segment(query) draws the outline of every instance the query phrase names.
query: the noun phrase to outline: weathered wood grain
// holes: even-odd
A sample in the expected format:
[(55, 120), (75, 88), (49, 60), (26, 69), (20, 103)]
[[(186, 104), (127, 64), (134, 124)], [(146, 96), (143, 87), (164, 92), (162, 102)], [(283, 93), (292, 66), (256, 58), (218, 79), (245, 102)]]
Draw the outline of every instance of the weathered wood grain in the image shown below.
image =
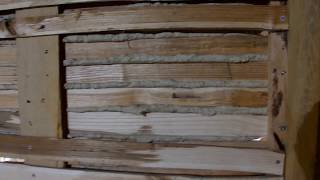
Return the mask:
[[(267, 61), (261, 62), (235, 63), (198, 63), (176, 64), (132, 64), (110, 65), (82, 66), (72, 66), (66, 68), (67, 78), (67, 83), (72, 84), (80, 83), (92, 85), (97, 84), (120, 84), (122, 83), (129, 84), (137, 82), (152, 82), (160, 84), (162, 81), (165, 85), (167, 81), (174, 81), (177, 83), (190, 82), (200, 81), (204, 84), (215, 84), (207, 81), (214, 81), (216, 82), (226, 80), (267, 80)], [(250, 82), (243, 82), (244, 86), (250, 86)], [(228, 85), (228, 82), (224, 83)]]
[(46, 159), (65, 160), (70, 164), (76, 166), (90, 166), (93, 168), (99, 168), (112, 170), (116, 169), (131, 172), (159, 173), (199, 175), (227, 175), (234, 174), (259, 173), (277, 175), (282, 175), (284, 155), (280, 153), (272, 152), (267, 150), (227, 148), (210, 146), (181, 145), (167, 144), (132, 143), (99, 141), (87, 140), (58, 140), (42, 138), (0, 136), (0, 155), (6, 157), (18, 157), (23, 158), (35, 156)]
[[(103, 3), (108, 2), (114, 2), (114, 0), (66, 0), (68, 1), (64, 0), (1, 0), (0, 5), (0, 10), (9, 10), (27, 8), (31, 8), (48, 6), (61, 5), (75, 4), (90, 3), (95, 3), (99, 2)], [(154, 0), (125, 0), (125, 2), (137, 2), (156, 1)], [(158, 2), (161, 1), (166, 1), (164, 2), (173, 1), (186, 1), (184, 0), (156, 0)]]
[(112, 172), (100, 172), (84, 170), (62, 169), (55, 169), (36, 167), (22, 165), (16, 164), (0, 164), (0, 173), (3, 176), (0, 176), (0, 180), (8, 180), (5, 178), (10, 177), (11, 180), (22, 180), (20, 179), (29, 180), (39, 179), (54, 180), (60, 179), (63, 180), (86, 180), (90, 179), (99, 180), (117, 180), (121, 179), (130, 180), (151, 180), (149, 179), (158, 180), (164, 179), (169, 180), (283, 180), (283, 177), (271, 177), (263, 176), (249, 177), (251, 176), (243, 177), (231, 177), (233, 178), (225, 177), (195, 177), (185, 176), (163, 175), (137, 174), (137, 173), (132, 174), (128, 173)]
[(191, 5), (187, 4), (178, 5), (156, 4), (108, 6), (103, 7), (85, 8), (65, 10), (62, 14), (41, 16), (32, 14), (21, 16), (15, 19), (14, 18), (6, 19), (1, 21), (1, 25), (0, 38), (35, 36), (90, 32), (112, 31), (119, 30), (179, 30), (188, 29), (201, 30), (224, 29), (234, 29), (285, 30), (288, 28), (287, 19), (287, 6), (251, 5), (235, 5), (195, 4)]
[[(287, 142), (287, 128), (288, 124), (287, 107), (288, 106), (287, 101), (288, 92), (287, 91), (287, 80), (288, 66), (287, 49), (286, 34), (282, 33), (271, 33), (269, 36), (269, 54), (270, 58), (269, 69), (269, 83), (270, 81), (269, 90), (269, 94), (270, 96), (268, 108), (269, 110), (268, 114), (269, 118), (269, 137), (271, 144), (271, 148), (278, 149), (282, 149)], [(278, 138), (278, 141), (275, 141), (275, 138)]]
[[(15, 41), (13, 40), (8, 40), (4, 41), (0, 41), (0, 67), (15, 67), (16, 65), (16, 48)], [(1, 69), (0, 71), (1, 73)]]
[(0, 109), (17, 109), (18, 107), (17, 91), (15, 90), (0, 90)]
[(316, 0), (311, 0), (307, 1), (301, 0), (290, 0), (289, 6), (290, 8), (290, 25), (288, 49), (288, 56), (289, 60), (288, 71), (288, 107), (289, 127), (287, 153), (286, 179), (291, 180), (307, 180), (320, 178), (320, 135), (320, 127), (319, 123), (320, 115), (320, 53), (320, 23), (320, 1)]
[[(66, 65), (84, 65), (107, 64), (138, 63), (154, 63), (177, 62), (242, 62), (267, 60), (266, 52), (267, 48), (267, 38), (262, 36), (243, 34), (187, 33), (170, 33), (148, 34), (127, 34), (108, 35), (102, 35), (72, 36), (65, 38), (66, 44)], [(106, 42), (94, 42), (100, 39)], [(82, 42), (83, 43), (69, 43), (72, 42)]]
[(0, 134), (11, 134), (15, 135), (19, 134), (20, 128), (20, 123), (19, 112), (13, 110), (11, 111), (1, 111), (1, 108), (0, 110)]
[(0, 85), (1, 87), (0, 88), (2, 89), (5, 89), (3, 88), (1, 88), (2, 87), (4, 87), (5, 85), (9, 86), (7, 85), (16, 85), (17, 83), (17, 76), (16, 67), (1, 67), (0, 65)]
[(266, 107), (267, 104), (268, 94), (265, 89), (253, 89), (249, 88), (245, 89), (229, 88), (207, 88), (187, 89), (155, 88), (111, 88), (107, 89), (94, 89), (72, 90), (68, 90), (68, 107), (71, 108), (96, 107), (111, 106), (121, 106), (144, 105), (162, 104), (163, 105), (192, 106), (208, 107), (213, 106), (223, 106), (246, 107)]
[(207, 116), (196, 114), (168, 113), (151, 113), (144, 115), (135, 115), (127, 113), (115, 112), (93, 112), (79, 113), (69, 112), (68, 117), (69, 129), (72, 131), (86, 131), (97, 132), (96, 135), (100, 133), (108, 134), (112, 137), (127, 138), (135, 138), (139, 141), (167, 141), (169, 142), (197, 140), (208, 141), (253, 141), (260, 138), (266, 138), (268, 124), (266, 116), (240, 115), (223, 115)]

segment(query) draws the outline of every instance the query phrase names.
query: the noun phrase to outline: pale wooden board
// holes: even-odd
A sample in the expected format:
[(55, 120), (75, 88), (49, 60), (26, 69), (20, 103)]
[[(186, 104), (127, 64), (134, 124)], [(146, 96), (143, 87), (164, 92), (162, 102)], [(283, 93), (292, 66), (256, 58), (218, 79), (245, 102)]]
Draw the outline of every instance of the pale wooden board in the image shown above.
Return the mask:
[(93, 168), (133, 172), (148, 172), (172, 174), (215, 175), (230, 175), (253, 173), (260, 173), (276, 175), (283, 175), (284, 158), (284, 154), (265, 150), (240, 148), (242, 149), (209, 146), (168, 144), (131, 143), (87, 140), (58, 140), (35, 137), (0, 136), (0, 155), (6, 157), (17, 157), (21, 158), (38, 157), (53, 160), (64, 160), (75, 166), (85, 166)]
[(163, 175), (135, 174), (116, 172), (101, 172), (81, 170), (63, 169), (56, 169), (36, 167), (29, 166), (16, 164), (0, 164), (0, 180), (7, 180), (8, 176), (12, 180), (44, 180), (42, 179), (51, 180), (90, 180), (148, 180), (152, 179), (157, 180), (157, 179), (176, 180), (283, 180), (283, 177), (263, 177), (265, 176), (257, 177), (191, 177), (185, 176)]
[(266, 116), (242, 115), (223, 115), (207, 116), (196, 114), (170, 113), (149, 113), (144, 116), (118, 112), (95, 112), (77, 113), (69, 112), (68, 119), (70, 130), (91, 131), (95, 131), (109, 133), (115, 136), (120, 135), (125, 136), (135, 136), (140, 135), (144, 137), (153, 136), (160, 136), (158, 140), (169, 140), (172, 135), (172, 139), (179, 138), (186, 140), (190, 139), (207, 140), (221, 140), (219, 141), (228, 140), (238, 141), (245, 140), (252, 140), (260, 138), (265, 138), (267, 135), (267, 128), (268, 124)]
[(176, 64), (132, 64), (110, 65), (80, 66), (67, 67), (67, 83), (100, 83), (117, 82), (150, 81), (170, 80), (181, 81), (188, 81), (225, 80), (267, 80), (267, 61), (262, 62), (236, 63), (198, 63)]
[[(214, 55), (221, 55), (221, 62), (228, 61), (228, 55), (236, 59), (235, 56), (252, 54), (258, 56), (262, 56), (266, 54), (267, 46), (267, 37), (262, 36), (243, 34), (224, 34), (188, 33), (161, 33), (153, 35), (156, 37), (159, 36), (159, 38), (148, 38), (148, 35), (136, 34), (138, 36), (142, 36), (141, 38), (132, 40), (125, 40), (118, 42), (113, 42), (75, 43), (66, 43), (66, 59), (75, 61), (80, 60), (86, 60), (88, 64), (92, 60), (102, 60), (106, 63), (112, 59), (119, 57), (125, 57), (129, 58), (138, 57), (141, 59), (146, 57), (150, 57), (150, 62), (153, 62), (153, 57), (165, 59), (166, 56), (168, 60), (176, 58), (178, 62), (183, 62), (183, 57), (177, 58), (180, 56), (211, 56), (212, 60), (214, 59)], [(134, 36), (135, 34), (119, 34), (114, 36), (110, 35), (110, 39), (121, 38), (121, 36)], [(80, 35), (78, 38), (87, 38)], [(239, 61), (244, 61), (247, 59), (239, 59)], [(262, 57), (257, 60), (264, 60)], [(90, 35), (86, 37), (89, 39)], [(97, 38), (98, 34), (94, 37)], [(186, 59), (185, 62), (189, 62)], [(132, 61), (133, 64), (136, 61)], [(166, 37), (161, 37), (162, 36), (168, 36)]]
[(268, 94), (265, 89), (243, 88), (198, 88), (194, 89), (164, 88), (110, 88), (106, 89), (92, 89), (72, 90), (68, 90), (68, 107), (72, 108), (87, 107), (119, 106), (126, 106), (143, 104), (147, 105), (160, 104), (187, 106), (198, 106), (202, 107), (215, 106), (224, 106), (247, 107), (265, 107), (267, 104)]
[[(287, 53), (287, 49), (286, 38), (284, 33), (271, 33), (269, 36), (269, 52), (270, 56), (269, 73), (269, 80), (270, 84), (269, 89), (269, 95), (270, 97), (268, 106), (269, 128), (269, 137), (271, 144), (271, 148), (278, 149), (283, 147), (287, 142), (288, 117), (287, 114), (287, 94), (288, 96), (287, 87), (288, 62)], [(273, 135), (275, 135), (279, 138), (280, 142), (276, 142)]]
[(5, 41), (0, 41), (0, 67), (15, 67), (16, 65), (16, 48), (15, 41), (13, 40), (9, 40)]
[[(20, 16), (18, 12), (19, 19), (13, 17), (9, 20), (0, 22), (2, 27), (0, 33), (0, 38), (34, 36), (75, 33), (108, 31), (121, 30), (166, 30), (195, 29), (200, 30), (223, 29), (235, 29), (284, 30), (288, 29), (287, 16), (287, 6), (277, 6), (261, 5), (257, 6), (249, 5), (215, 5), (211, 4), (179, 5), (157, 5), (136, 5), (110, 6), (67, 10), (58, 15), (43, 15), (41, 16), (32, 14)], [(227, 15), (225, 12), (229, 12)]]
[[(61, 138), (62, 136), (62, 116), (61, 99), (60, 76), (60, 67), (59, 36), (47, 36), (45, 37), (19, 38), (17, 40), (18, 81), (18, 89), (19, 93), (18, 98), (20, 107), (21, 131), (21, 135), (34, 136), (39, 136)], [(20, 10), (16, 12), (17, 18), (28, 16), (41, 16), (54, 15), (58, 14), (58, 7), (49, 7), (45, 8)], [(64, 165), (63, 161), (48, 161), (36, 158), (27, 158), (25, 163), (33, 165), (56, 167), (63, 167)]]
[(61, 136), (61, 112), (60, 105), (59, 62), (59, 50), (58, 43), (59, 39), (56, 35), (51, 37), (41, 37), (22, 39), (17, 39), (18, 51), (18, 60), (19, 82), (18, 86), (19, 94), (19, 99), (21, 119), (21, 134), (25, 135), (40, 136), (49, 136), (54, 137)]
[(17, 91), (15, 90), (0, 90), (0, 109), (17, 109), (18, 107)]
[(320, 178), (320, 168), (319, 164), (320, 154), (320, 148), (319, 144), (320, 140), (319, 120), (320, 114), (320, 51), (318, 51), (320, 47), (320, 23), (316, 23), (320, 21), (320, 1), (316, 0), (290, 0), (289, 6), (290, 10), (290, 26), (288, 46), (288, 57), (289, 61), (288, 68), (288, 115), (289, 123), (288, 144), (286, 148), (288, 156), (286, 170), (286, 179), (291, 180), (307, 180)]
[(1, 67), (0, 65), (0, 85), (13, 85), (17, 84), (17, 76), (16, 67)]
[[(8, 10), (26, 8), (30, 8), (47, 6), (60, 5), (76, 4), (89, 3), (102, 2), (100, 3), (107, 2), (114, 2), (114, 0), (66, 0), (68, 1), (64, 0), (1, 0), (0, 5), (0, 10)], [(127, 2), (144, 2), (149, 1), (151, 2), (155, 0), (124, 0)], [(186, 1), (184, 0), (156, 0), (159, 1)]]

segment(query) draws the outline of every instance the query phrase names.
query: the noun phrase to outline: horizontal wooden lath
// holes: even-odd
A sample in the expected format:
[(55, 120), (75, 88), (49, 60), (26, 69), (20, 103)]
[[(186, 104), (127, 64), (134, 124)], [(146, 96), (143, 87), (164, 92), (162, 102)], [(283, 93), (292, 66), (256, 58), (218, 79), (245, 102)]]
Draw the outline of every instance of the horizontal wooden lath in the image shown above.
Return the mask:
[(123, 106), (146, 105), (165, 105), (188, 106), (192, 107), (196, 106), (203, 107), (221, 106), (248, 107), (266, 107), (268, 96), (266, 89), (259, 89), (215, 88), (182, 89), (162, 88), (107, 88), (109, 89), (68, 90), (68, 107), (71, 108), (98, 107), (113, 106)]
[(0, 90), (0, 110), (5, 110), (16, 109), (18, 108), (17, 91), (15, 90)]
[(32, 14), (24, 14), (20, 16), (21, 11), (17, 11), (18, 20), (12, 16), (4, 17), (0, 23), (1, 28), (0, 33), (0, 38), (19, 37), (47, 35), (92, 32), (112, 31), (125, 30), (145, 31), (152, 30), (201, 30), (234, 29), (274, 30), (285, 30), (288, 28), (287, 19), (287, 11), (286, 6), (250, 5), (225, 5), (203, 4), (187, 5), (189, 4), (176, 5), (148, 4), (138, 5), (108, 6), (103, 7), (85, 8), (65, 10), (62, 14), (51, 16), (39, 16), (36, 8)]
[(119, 179), (132, 180), (148, 180), (152, 179), (181, 180), (283, 180), (283, 177), (254, 176), (236, 177), (199, 177), (168, 175), (144, 174), (132, 173), (110, 172), (93, 171), (74, 169), (57, 169), (38, 167), (30, 166), (15, 164), (0, 164), (0, 173), (1, 175), (0, 180), (8, 180), (1, 178), (4, 177), (10, 177), (11, 180), (19, 180), (27, 178), (32, 178), (32, 174), (39, 179), (54, 180), (60, 179), (65, 180), (86, 180), (90, 179), (95, 180), (115, 180)]
[(61, 160), (66, 161), (73, 166), (83, 166), (113, 170), (124, 170), (130, 172), (135, 172), (179, 174), (208, 175), (225, 175), (236, 174), (257, 173), (277, 175), (282, 175), (284, 155), (280, 153), (272, 152), (267, 150), (249, 149), (240, 149), (209, 146), (182, 145), (166, 144), (155, 144), (96, 141), (90, 140), (57, 140), (42, 138), (21, 137), (1, 136), (0, 155), (6, 157), (17, 157), (21, 158), (32, 157), (40, 157), (50, 160)]
[(100, 83), (131, 83), (139, 81), (179, 81), (185, 82), (190, 81), (211, 81), (209, 84), (213, 84), (213, 81), (226, 80), (267, 80), (267, 64), (266, 60), (261, 62), (235, 63), (208, 63), (168, 64), (133, 64), (111, 65), (80, 66), (67, 67), (67, 83), (87, 83), (91, 84)]
[(230, 34), (202, 33), (180, 33), (177, 32), (173, 33), (144, 34), (136, 33), (126, 33), (111, 35), (112, 34), (104, 35), (69, 36), (64, 39), (66, 42), (66, 58), (65, 65), (85, 65), (108, 64), (141, 63), (149, 63), (200, 62), (232, 62), (236, 63), (252, 61), (262, 61), (267, 59), (266, 53), (267, 49), (267, 38), (263, 36), (244, 34)]
[(88, 131), (107, 134), (111, 137), (117, 138), (115, 137), (123, 138), (125, 137), (134, 139), (135, 136), (138, 141), (150, 141), (148, 142), (163, 141), (173, 142), (180, 141), (196, 140), (209, 141), (253, 141), (257, 139), (267, 137), (267, 132), (268, 122), (266, 116), (245, 115), (224, 115), (206, 116), (197, 114), (169, 113), (151, 113), (144, 115), (136, 115), (127, 113), (115, 112), (94, 112), (78, 113), (70, 112), (68, 116), (69, 129), (79, 131)]

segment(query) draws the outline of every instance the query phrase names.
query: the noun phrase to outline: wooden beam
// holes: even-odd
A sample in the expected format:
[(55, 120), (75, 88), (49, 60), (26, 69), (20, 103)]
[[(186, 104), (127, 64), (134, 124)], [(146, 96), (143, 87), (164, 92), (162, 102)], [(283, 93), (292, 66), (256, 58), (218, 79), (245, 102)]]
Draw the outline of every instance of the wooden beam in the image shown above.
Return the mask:
[[(183, 30), (187, 29), (200, 30), (238, 29), (269, 30), (288, 30), (287, 17), (287, 11), (286, 6), (252, 5), (226, 5), (196, 4), (190, 5), (186, 4), (180, 5), (168, 5), (148, 4), (146, 5), (133, 5), (109, 6), (89, 8), (69, 9), (58, 15), (42, 15), (26, 14), (15, 19), (14, 17), (5, 17), (0, 23), (1, 28), (0, 33), (0, 38), (17, 37), (23, 37), (49, 35), (91, 32), (101, 32), (121, 30), (149, 31), (154, 30)], [(229, 12), (227, 15), (225, 12)]]
[[(34, 136), (39, 136), (59, 138), (63, 138), (62, 125), (62, 109), (60, 79), (60, 68), (61, 64), (59, 50), (59, 36), (47, 36), (45, 37), (19, 38), (17, 39), (18, 59), (18, 86), (21, 124), (21, 135)], [(58, 7), (51, 7), (49, 8), (45, 8), (26, 10), (20, 10), (16, 12), (18, 18), (28, 16), (53, 15), (58, 13)], [(30, 164), (43, 166), (62, 167), (63, 165), (62, 161), (48, 161), (36, 158), (31, 158), (26, 161)]]
[(270, 144), (270, 148), (275, 149), (279, 149), (283, 150), (284, 146), (287, 142), (288, 117), (287, 114), (287, 98), (288, 94), (287, 89), (288, 60), (287, 53), (287, 44), (286, 33), (270, 33), (269, 38), (269, 93), (268, 118), (269, 116), (269, 139), (272, 144)]
[(320, 136), (319, 138), (320, 100), (320, 27), (320, 1), (316, 0), (289, 0), (290, 16), (289, 47), (289, 56), (288, 99), (289, 121), (289, 143), (287, 147), (286, 180), (315, 180), (320, 178), (319, 154), (320, 150), (319, 145)]
[(251, 176), (243, 177), (200, 177), (184, 176), (166, 175), (146, 174), (128, 173), (124, 173), (108, 171), (103, 172), (99, 171), (95, 171), (67, 169), (55, 169), (35, 167), (16, 164), (0, 164), (0, 180), (7, 180), (7, 177), (10, 177), (10, 180), (32, 180), (36, 179), (57, 180), (57, 179), (64, 180), (86, 180), (90, 179), (99, 180), (114, 180), (118, 179), (133, 180), (146, 180), (155, 179), (178, 180), (283, 180), (283, 177), (273, 177), (261, 176), (249, 177)]
[(115, 142), (106, 141), (84, 140), (66, 139), (58, 140), (35, 137), (0, 136), (0, 155), (4, 157), (28, 158), (37, 157), (50, 160), (63, 160), (75, 167), (84, 167), (89, 168), (133, 172), (156, 173), (174, 174), (197, 175), (237, 175), (260, 174), (283, 175), (283, 168), (284, 154), (261, 149), (231, 148), (208, 146), (177, 144), (161, 144), (139, 143)]

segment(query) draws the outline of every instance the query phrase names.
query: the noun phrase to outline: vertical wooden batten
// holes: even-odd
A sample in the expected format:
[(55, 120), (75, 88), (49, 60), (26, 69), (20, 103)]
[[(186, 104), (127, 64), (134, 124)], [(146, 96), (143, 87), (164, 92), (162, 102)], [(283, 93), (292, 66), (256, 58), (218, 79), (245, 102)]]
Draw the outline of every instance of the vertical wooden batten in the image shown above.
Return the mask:
[(288, 66), (287, 47), (286, 39), (287, 33), (283, 32), (273, 32), (269, 34), (269, 89), (269, 102), (268, 106), (269, 128), (269, 138), (271, 142), (271, 148), (277, 150), (283, 150), (285, 145), (287, 141), (287, 85)]
[(289, 3), (290, 18), (289, 23), (290, 27), (289, 36), (289, 55), (288, 98), (289, 122), (289, 142), (287, 148), (286, 180), (318, 180), (320, 171), (318, 166), (319, 162), (319, 130), (320, 108), (320, 23), (320, 0), (290, 0)]
[[(60, 73), (59, 36), (53, 35), (55, 36), (32, 37), (28, 38), (17, 38), (18, 86), (19, 95), (18, 100), (20, 105), (21, 127), (21, 135), (28, 136), (35, 136), (59, 138), (63, 138), (62, 127), (62, 111)], [(58, 14), (58, 7), (49, 7), (47, 8), (42, 8), (26, 10), (18, 10), (16, 13), (18, 23), (20, 18), (37, 18), (37, 16), (45, 16)], [(51, 162), (34, 159), (26, 160), (27, 164), (48, 166), (55, 167), (61, 167), (63, 163), (59, 162)]]

